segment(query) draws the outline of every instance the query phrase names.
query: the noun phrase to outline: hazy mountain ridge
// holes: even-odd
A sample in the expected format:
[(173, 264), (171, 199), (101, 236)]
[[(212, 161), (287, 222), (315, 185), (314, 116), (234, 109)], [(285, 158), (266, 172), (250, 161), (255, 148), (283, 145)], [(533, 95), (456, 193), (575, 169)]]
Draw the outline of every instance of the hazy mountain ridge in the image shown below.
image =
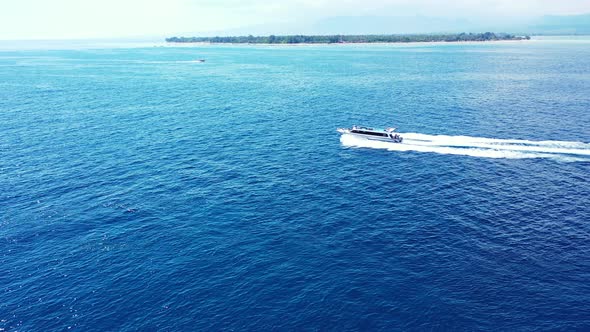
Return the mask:
[(532, 23), (528, 28), (528, 32), (539, 34), (590, 34), (590, 14), (586, 14), (584, 15), (562, 16), (554, 16), (554, 15), (542, 17)]
[(331, 34), (340, 33), (344, 34), (357, 33), (369, 34), (382, 33), (454, 33), (466, 31), (498, 31), (514, 33), (553, 34), (590, 34), (590, 14), (585, 15), (557, 16), (545, 16), (533, 19), (527, 22), (508, 21), (498, 22), (477, 22), (466, 19), (450, 19), (419, 16), (412, 17), (404, 16), (394, 17), (382, 16), (371, 16), (333, 17), (322, 20), (316, 23), (314, 29), (319, 33)]
[(318, 34), (352, 34), (356, 33), (363, 34), (383, 34), (394, 33), (398, 34), (427, 33), (458, 32), (479, 29), (474, 29), (475, 24), (465, 19), (450, 19), (419, 16), (341, 16), (337, 17), (332, 17), (316, 22), (312, 30), (317, 31)]
[(566, 34), (577, 35), (590, 34), (590, 13), (581, 15), (555, 15), (538, 17), (525, 21), (503, 20), (483, 22), (468, 19), (419, 16), (336, 16), (314, 21), (263, 24), (228, 30), (217, 31), (185, 33), (181, 35), (206, 36), (237, 36), (252, 35), (256, 36), (273, 35), (294, 35), (298, 34), (315, 35), (324, 35), (345, 34), (349, 35), (362, 34), (421, 34), (444, 33), (479, 32), (489, 31), (504, 32), (516, 34)]

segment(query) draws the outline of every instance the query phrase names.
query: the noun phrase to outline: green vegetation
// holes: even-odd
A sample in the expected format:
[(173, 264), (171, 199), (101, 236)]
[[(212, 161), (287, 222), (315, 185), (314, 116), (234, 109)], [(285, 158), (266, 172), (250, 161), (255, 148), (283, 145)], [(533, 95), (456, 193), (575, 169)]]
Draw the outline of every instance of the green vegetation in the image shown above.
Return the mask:
[(302, 43), (319, 44), (348, 43), (399, 43), (422, 42), (446, 42), (469, 41), (521, 40), (531, 38), (528, 36), (516, 36), (504, 33), (498, 33), (487, 32), (483, 33), (436, 34), (393, 35), (293, 35), (277, 36), (273, 35), (267, 36), (251, 36), (211, 37), (176, 37), (166, 38), (166, 42), (179, 43), (194, 43), (198, 42), (213, 43), (236, 43), (259, 44), (298, 44)]

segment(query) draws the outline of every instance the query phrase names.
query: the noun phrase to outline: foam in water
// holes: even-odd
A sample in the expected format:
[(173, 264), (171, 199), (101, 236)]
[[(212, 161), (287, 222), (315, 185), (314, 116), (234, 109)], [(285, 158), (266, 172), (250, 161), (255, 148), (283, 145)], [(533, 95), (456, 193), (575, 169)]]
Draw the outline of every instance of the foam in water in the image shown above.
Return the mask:
[(535, 158), (548, 158), (563, 161), (590, 161), (590, 144), (581, 142), (559, 141), (538, 141), (488, 138), (464, 136), (430, 135), (415, 133), (401, 133), (404, 139), (402, 143), (374, 141), (346, 134), (341, 136), (342, 145), (348, 146), (383, 149), (394, 151), (413, 151), (490, 158), (505, 158), (512, 159)]

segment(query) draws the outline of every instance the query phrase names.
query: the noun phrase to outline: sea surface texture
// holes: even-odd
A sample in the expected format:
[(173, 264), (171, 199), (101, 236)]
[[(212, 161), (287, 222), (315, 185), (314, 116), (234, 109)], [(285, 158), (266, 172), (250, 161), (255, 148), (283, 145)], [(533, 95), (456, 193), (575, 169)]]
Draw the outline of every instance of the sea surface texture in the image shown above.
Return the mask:
[[(538, 40), (492, 44), (283, 46), (214, 46), (1, 50), (0, 55), (0, 331), (51, 331), (364, 330), (495, 330), (590, 330), (590, 40)], [(336, 128), (354, 125), (397, 126), (404, 144), (376, 143), (337, 134)]]

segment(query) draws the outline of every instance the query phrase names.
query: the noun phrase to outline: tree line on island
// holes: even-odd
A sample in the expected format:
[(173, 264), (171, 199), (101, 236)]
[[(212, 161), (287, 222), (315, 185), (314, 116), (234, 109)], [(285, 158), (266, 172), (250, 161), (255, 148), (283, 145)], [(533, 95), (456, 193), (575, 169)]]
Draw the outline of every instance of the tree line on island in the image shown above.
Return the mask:
[(520, 36), (504, 33), (498, 33), (487, 32), (483, 33), (434, 34), (385, 35), (313, 35), (253, 36), (201, 37), (174, 37), (166, 38), (166, 42), (175, 43), (225, 43), (248, 44), (302, 44), (300, 43), (317, 44), (352, 43), (399, 43), (422, 42), (449, 42), (472, 41), (524, 40), (530, 39), (530, 36)]

